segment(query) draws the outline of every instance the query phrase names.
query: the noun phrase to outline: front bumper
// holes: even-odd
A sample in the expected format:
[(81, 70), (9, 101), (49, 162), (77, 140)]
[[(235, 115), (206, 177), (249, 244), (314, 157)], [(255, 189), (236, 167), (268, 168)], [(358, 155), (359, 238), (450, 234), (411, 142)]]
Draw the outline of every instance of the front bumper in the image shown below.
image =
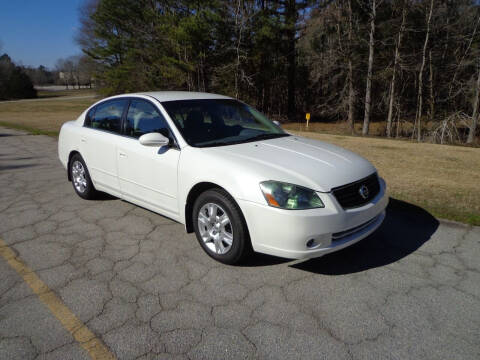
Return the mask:
[(288, 258), (297, 259), (320, 257), (326, 254), (342, 249), (359, 241), (371, 234), (380, 226), (385, 217), (385, 209), (388, 203), (388, 198), (386, 194), (386, 186), (384, 180), (380, 178), (380, 192), (372, 201), (362, 207), (344, 210), (338, 203), (332, 193), (318, 193), (325, 205), (326, 208), (306, 210), (285, 210), (271, 207), (267, 205), (241, 200), (237, 200), (245, 217), (249, 231), (253, 249), (257, 252)]

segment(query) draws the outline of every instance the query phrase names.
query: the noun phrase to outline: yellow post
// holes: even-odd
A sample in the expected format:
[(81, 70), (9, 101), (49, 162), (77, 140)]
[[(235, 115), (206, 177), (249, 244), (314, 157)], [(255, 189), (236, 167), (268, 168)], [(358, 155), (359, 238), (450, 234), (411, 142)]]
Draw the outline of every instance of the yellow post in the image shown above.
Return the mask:
[(306, 113), (305, 117), (306, 119), (306, 124), (307, 130), (309, 126), (310, 114), (310, 113)]

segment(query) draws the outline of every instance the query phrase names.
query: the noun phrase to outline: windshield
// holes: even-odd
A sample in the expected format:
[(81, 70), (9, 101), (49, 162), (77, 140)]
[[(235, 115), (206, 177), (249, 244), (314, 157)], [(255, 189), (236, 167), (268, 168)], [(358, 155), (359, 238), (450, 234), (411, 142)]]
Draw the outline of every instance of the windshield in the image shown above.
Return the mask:
[(288, 136), (280, 127), (276, 125), (258, 111), (247, 105), (236, 100), (230, 99), (207, 99), (203, 100), (185, 100), (162, 102), (162, 104), (189, 145), (196, 147), (205, 147), (229, 145), (252, 141)]

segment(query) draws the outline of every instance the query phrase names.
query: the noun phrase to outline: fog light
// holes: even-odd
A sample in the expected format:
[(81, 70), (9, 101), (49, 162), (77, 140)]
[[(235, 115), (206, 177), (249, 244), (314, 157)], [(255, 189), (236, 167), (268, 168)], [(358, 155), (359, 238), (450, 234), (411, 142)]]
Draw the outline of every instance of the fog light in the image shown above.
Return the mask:
[(316, 243), (315, 239), (311, 239), (307, 241), (306, 246), (308, 248), (312, 248), (316, 246), (317, 246), (317, 241)]

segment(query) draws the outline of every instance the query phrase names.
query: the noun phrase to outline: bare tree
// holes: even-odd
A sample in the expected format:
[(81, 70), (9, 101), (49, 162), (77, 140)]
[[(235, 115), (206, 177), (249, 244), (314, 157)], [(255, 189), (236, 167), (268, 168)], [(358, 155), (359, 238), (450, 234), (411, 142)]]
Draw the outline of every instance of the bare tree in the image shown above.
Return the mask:
[(429, 55), (429, 103), (430, 107), (429, 116), (430, 121), (433, 121), (435, 116), (435, 104), (434, 83), (434, 75), (432, 63), (432, 51), (430, 48)]
[(92, 59), (85, 55), (84, 55), (79, 58), (78, 65), (78, 67), (79, 81), (81, 85), (90, 86), (88, 87), (92, 88), (92, 79), (94, 79), (95, 74), (97, 65)]
[(77, 56), (72, 56), (68, 58), (72, 65), (71, 70), (71, 74), (73, 78), (74, 82), (77, 86), (77, 89), (80, 89), (81, 80), (83, 76), (82, 71), (81, 60), (82, 56), (80, 55), (75, 55)]
[(387, 136), (391, 137), (393, 110), (395, 98), (395, 87), (397, 67), (398, 67), (400, 60), (400, 48), (403, 35), (405, 28), (406, 16), (407, 14), (408, 0), (404, 0), (402, 7), (402, 19), (400, 27), (398, 33), (395, 48), (393, 71), (392, 78), (390, 84), (389, 106), (388, 110), (387, 121)]
[(475, 136), (478, 123), (479, 114), (478, 113), (479, 102), (480, 92), (480, 66), (477, 65), (477, 74), (478, 72), (477, 78), (474, 98), (473, 105), (473, 109), (472, 120), (468, 135), (467, 142), (468, 143), (473, 143)]
[(370, 19), (369, 44), (369, 51), (368, 66), (366, 87), (365, 104), (364, 120), (363, 124), (362, 135), (368, 135), (369, 131), (370, 118), (371, 110), (371, 88), (373, 73), (373, 67), (375, 44), (375, 40), (374, 38), (376, 25), (375, 24), (377, 11), (377, 7), (384, 1), (382, 0), (370, 0), (370, 7), (369, 11)]
[(424, 70), (426, 63), (426, 55), (431, 29), (431, 22), (434, 4), (434, 0), (431, 0), (426, 22), (427, 22), (427, 26), (424, 44), (422, 54), (422, 61), (418, 76), (418, 84), (417, 107), (414, 130), (412, 133), (412, 137), (414, 137), (416, 127), (417, 139), (419, 141), (421, 141), (421, 118), (423, 110), (422, 108), (423, 104), (423, 76)]
[(79, 84), (76, 78), (76, 65), (73, 57), (70, 57), (65, 60), (64, 65), (64, 71), (69, 80), (69, 81), (72, 85), (73, 89), (75, 87), (75, 83)]
[(295, 82), (296, 72), (296, 24), (298, 17), (298, 10), (296, 0), (285, 0), (285, 29), (287, 45), (287, 84), (288, 82), (287, 91), (287, 104), (288, 108), (287, 111), (289, 119), (293, 119), (295, 117), (296, 107), (296, 100), (295, 96), (296, 90), (296, 86)]
[(70, 76), (70, 74), (67, 69), (68, 69), (68, 65), (66, 60), (62, 58), (61, 58), (59, 59), (58, 59), (55, 66), (57, 71), (58, 71), (59, 80), (62, 81), (66, 88), (67, 89), (69, 89), (70, 81), (71, 81)]
[(478, 16), (473, 30), (469, 40), (466, 48), (462, 55), (458, 64), (455, 68), (454, 74), (451, 81), (450, 80), (449, 92), (448, 96), (450, 97), (452, 95), (454, 87), (458, 86), (457, 81), (456, 83), (457, 76), (460, 70), (464, 67), (464, 63), (472, 47), (472, 45), (476, 35), (478, 27), (480, 23), (480, 16)]
[(236, 42), (236, 47), (235, 52), (236, 52), (235, 75), (235, 97), (238, 98), (239, 96), (239, 82), (241, 62), (241, 47), (243, 39), (242, 40), (243, 33), (245, 26), (245, 14), (242, 0), (237, 0), (237, 3), (235, 7), (235, 28), (237, 37)]
[(348, 57), (348, 111), (348, 124), (352, 135), (355, 131), (354, 124), (354, 115), (355, 97), (355, 93), (353, 81), (353, 66), (352, 59), (353, 53), (352, 49), (353, 37), (353, 25), (352, 0), (348, 0), (348, 50), (349, 48)]
[(75, 89), (75, 84), (79, 90), (81, 85), (88, 85), (92, 78), (95, 71), (95, 62), (87, 56), (83, 55), (74, 55), (76, 56), (71, 56), (66, 59), (58, 59), (56, 63), (56, 68), (59, 73), (60, 78), (63, 82), (68, 90), (70, 85)]

